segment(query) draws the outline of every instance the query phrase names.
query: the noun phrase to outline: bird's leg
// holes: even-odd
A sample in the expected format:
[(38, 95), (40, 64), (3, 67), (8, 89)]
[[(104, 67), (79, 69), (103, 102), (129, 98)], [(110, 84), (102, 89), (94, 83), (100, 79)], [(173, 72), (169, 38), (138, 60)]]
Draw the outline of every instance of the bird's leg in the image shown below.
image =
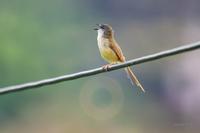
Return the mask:
[(112, 64), (107, 64), (102, 66), (103, 70), (108, 71), (108, 70)]
[(117, 62), (113, 62), (109, 64), (107, 64), (102, 66), (103, 70), (108, 71), (108, 70), (112, 65), (117, 64)]

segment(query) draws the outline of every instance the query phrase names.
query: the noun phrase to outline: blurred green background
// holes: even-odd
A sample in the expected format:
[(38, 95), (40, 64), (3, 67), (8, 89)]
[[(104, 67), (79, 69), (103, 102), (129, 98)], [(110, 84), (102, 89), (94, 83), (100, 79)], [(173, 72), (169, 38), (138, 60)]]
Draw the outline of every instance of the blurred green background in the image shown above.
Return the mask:
[[(107, 64), (100, 58), (96, 40), (97, 33), (93, 29), (96, 23), (107, 23), (112, 25), (115, 31), (115, 36), (128, 60), (172, 48), (199, 40), (200, 29), (199, 25), (200, 15), (199, 1), (193, 0), (172, 0), (168, 1), (144, 0), (126, 0), (122, 1), (110, 0), (87, 0), (83, 1), (73, 0), (0, 0), (0, 87), (18, 84), (73, 73), (98, 67)], [(28, 90), (0, 96), (0, 132), (3, 133), (65, 133), (69, 132), (82, 133), (105, 132), (130, 133), (134, 132), (139, 133), (175, 132), (179, 133), (198, 132), (200, 120), (200, 107), (198, 103), (200, 102), (200, 69), (199, 51), (189, 53), (135, 66), (134, 67), (135, 72), (148, 93), (143, 94), (137, 87), (132, 87), (123, 70), (115, 71), (67, 82), (65, 82), (36, 89)]]

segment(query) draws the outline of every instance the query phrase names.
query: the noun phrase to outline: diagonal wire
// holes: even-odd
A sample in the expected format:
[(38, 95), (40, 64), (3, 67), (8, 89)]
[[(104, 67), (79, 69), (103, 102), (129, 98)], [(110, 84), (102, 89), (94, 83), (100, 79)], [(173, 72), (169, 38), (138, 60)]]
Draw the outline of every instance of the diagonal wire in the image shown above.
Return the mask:
[(26, 83), (18, 85), (10, 86), (2, 88), (0, 88), (0, 95), (3, 94), (19, 91), (36, 88), (48, 85), (55, 84), (60, 82), (67, 81), (90, 76), (109, 71), (111, 71), (115, 70), (129, 66), (143, 63), (147, 62), (152, 61), (166, 57), (182, 53), (194, 50), (200, 48), (200, 42), (195, 42), (197, 43), (194, 43), (168, 50), (153, 54), (142, 57), (135, 59), (130, 60), (126, 62), (119, 64), (113, 65), (110, 67), (109, 67), (107, 71), (105, 70), (101, 67), (93, 69), (80, 72), (66, 75), (52, 78), (41, 80), (33, 82)]

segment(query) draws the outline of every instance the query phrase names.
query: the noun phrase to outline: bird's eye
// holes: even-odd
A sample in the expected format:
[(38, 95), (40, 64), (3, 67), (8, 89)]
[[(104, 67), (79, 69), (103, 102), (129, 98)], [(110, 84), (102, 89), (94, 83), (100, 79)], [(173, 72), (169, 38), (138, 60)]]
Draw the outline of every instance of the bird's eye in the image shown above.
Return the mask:
[(104, 25), (100, 25), (98, 26), (102, 29), (105, 29), (105, 26)]
[(101, 29), (105, 29), (105, 26), (103, 25), (100, 26)]

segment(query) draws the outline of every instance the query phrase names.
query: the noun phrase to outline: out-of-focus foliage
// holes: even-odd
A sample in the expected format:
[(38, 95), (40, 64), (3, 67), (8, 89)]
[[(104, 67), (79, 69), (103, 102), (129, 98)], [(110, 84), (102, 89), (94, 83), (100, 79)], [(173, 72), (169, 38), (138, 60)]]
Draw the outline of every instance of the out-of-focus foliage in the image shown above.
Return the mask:
[[(113, 26), (117, 40), (128, 60), (134, 58), (167, 49), (198, 40), (200, 32), (199, 23), (199, 2), (194, 0), (189, 1), (185, 0), (162, 1), (128, 0), (123, 1), (105, 0), (100, 1), (90, 0), (83, 1), (73, 0), (0, 0), (0, 87), (48, 78), (71, 73), (96, 67), (106, 63), (100, 58), (96, 40), (96, 33), (93, 29), (96, 23), (108, 23)], [(198, 67), (200, 63), (195, 57), (200, 56), (198, 51), (194, 54), (187, 54), (184, 56), (177, 56), (164, 59), (151, 63), (147, 63), (134, 67), (136, 73), (147, 91), (146, 95), (141, 93), (136, 87), (132, 87), (122, 70), (94, 76), (86, 78), (16, 93), (0, 96), (0, 125), (1, 133), (9, 133), (13, 132), (20, 133), (40, 133), (46, 132), (50, 133), (81, 132), (128, 132), (153, 132), (195, 132), (198, 127), (200, 113), (198, 104), (199, 98), (199, 72)], [(191, 64), (195, 64), (196, 68), (194, 70)], [(186, 65), (190, 61), (190, 65)]]

